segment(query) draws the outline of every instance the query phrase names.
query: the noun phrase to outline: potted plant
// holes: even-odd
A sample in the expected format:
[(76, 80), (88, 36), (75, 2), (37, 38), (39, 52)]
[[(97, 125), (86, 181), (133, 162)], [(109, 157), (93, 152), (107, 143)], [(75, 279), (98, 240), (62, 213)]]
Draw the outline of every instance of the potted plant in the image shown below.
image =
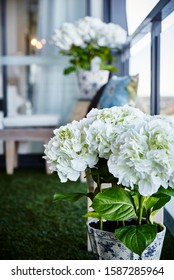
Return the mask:
[(105, 23), (98, 18), (90, 17), (87, 16), (79, 20), (74, 23), (64, 23), (60, 28), (56, 29), (52, 37), (54, 45), (59, 48), (59, 54), (67, 56), (70, 58), (69, 62), (70, 66), (63, 70), (65, 75), (66, 75), (72, 72), (77, 72), (79, 84), (81, 90), (86, 97), (90, 97), (92, 98), (97, 89), (98, 89), (108, 81), (109, 71), (117, 71), (117, 68), (113, 64), (113, 51), (118, 50), (121, 46), (126, 40), (126, 31), (116, 24), (112, 23)]
[[(94, 192), (82, 193), (59, 193), (55, 195), (55, 200), (69, 200), (74, 201), (86, 195), (91, 201), (91, 205), (93, 209), (83, 216), (95, 218), (95, 221), (89, 221), (89, 231), (94, 252), (102, 259), (121, 258), (114, 250), (116, 248), (124, 252), (128, 249), (127, 258), (132, 259), (141, 258), (139, 259), (152, 258), (159, 258), (161, 249), (157, 249), (157, 245), (162, 246), (165, 230), (164, 225), (157, 224), (154, 220), (154, 216), (170, 199), (174, 194), (174, 124), (167, 119), (161, 116), (154, 116), (146, 115), (138, 109), (126, 105), (122, 107), (115, 107), (103, 109), (93, 109), (88, 113), (87, 117), (79, 121), (75, 121), (59, 128), (54, 131), (54, 136), (45, 147), (45, 158), (48, 162), (52, 172), (56, 171), (62, 183), (68, 180), (76, 181), (79, 177), (81, 171), (87, 170), (87, 174), (91, 176), (97, 185)], [(110, 187), (103, 189), (103, 183), (111, 183)], [(112, 229), (110, 240), (106, 240), (106, 235), (110, 236), (110, 228)], [(108, 250), (109, 254), (102, 255)], [(98, 244), (102, 245), (98, 250)], [(102, 236), (105, 241), (102, 243)]]

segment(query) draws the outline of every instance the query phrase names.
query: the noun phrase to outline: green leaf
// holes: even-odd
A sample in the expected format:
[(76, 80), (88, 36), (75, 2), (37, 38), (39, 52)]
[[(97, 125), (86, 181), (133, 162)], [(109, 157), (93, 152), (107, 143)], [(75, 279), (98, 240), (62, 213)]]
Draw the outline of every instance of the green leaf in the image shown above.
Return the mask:
[(118, 68), (112, 65), (106, 64), (108, 65), (105, 64), (103, 65), (102, 66), (101, 64), (100, 69), (105, 70), (111, 71), (114, 72), (118, 72)]
[(157, 193), (156, 194), (160, 193), (165, 194), (170, 196), (174, 196), (174, 189), (170, 187), (169, 186), (166, 190), (164, 187), (160, 187)]
[(54, 200), (57, 201), (63, 200), (64, 201), (69, 201), (74, 202), (87, 195), (83, 193), (56, 193), (54, 196)]
[(156, 204), (154, 206), (150, 215), (149, 219), (151, 223), (153, 223), (154, 217), (157, 212), (168, 202), (170, 201), (171, 197), (167, 195), (162, 194), (158, 194), (158, 200)]
[(144, 201), (143, 207), (144, 206), (147, 212), (149, 210), (153, 207), (154, 207), (154, 205), (158, 202), (159, 198), (155, 197), (151, 196), (153, 197), (147, 197)]
[(100, 193), (97, 194), (94, 199), (92, 205), (93, 209), (104, 219), (121, 221), (129, 219), (133, 217), (135, 217), (135, 212), (133, 202), (128, 192), (129, 191), (127, 191), (120, 187), (116, 187), (112, 188), (109, 188)]
[(158, 198), (158, 202), (153, 206), (155, 207), (159, 205), (161, 207), (162, 207), (166, 204), (164, 203), (167, 203), (171, 198), (169, 195), (161, 193), (157, 193), (153, 195), (155, 198)]
[(72, 72), (76, 71), (76, 67), (73, 66), (69, 67), (63, 70), (65, 71), (63, 73), (66, 75), (70, 74)]
[(88, 212), (82, 216), (85, 218), (89, 218), (90, 217), (100, 219), (101, 217), (98, 213), (91, 211), (92, 212)]
[(139, 193), (134, 192), (130, 191), (130, 193), (133, 199), (134, 203), (135, 211), (137, 212), (139, 209)]
[(157, 225), (145, 224), (143, 225), (132, 225), (120, 228), (115, 230), (115, 234), (118, 239), (128, 248), (133, 252), (139, 255), (141, 255), (148, 245), (150, 245), (155, 238), (157, 233)]

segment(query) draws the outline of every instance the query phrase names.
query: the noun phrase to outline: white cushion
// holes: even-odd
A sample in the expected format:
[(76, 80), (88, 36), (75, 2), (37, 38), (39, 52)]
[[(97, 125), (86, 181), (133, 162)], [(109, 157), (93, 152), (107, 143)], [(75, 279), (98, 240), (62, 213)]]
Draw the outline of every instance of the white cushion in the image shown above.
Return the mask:
[(58, 115), (16, 115), (18, 116), (8, 117), (4, 117), (3, 120), (3, 124), (4, 128), (13, 127), (13, 128), (26, 127), (55, 127), (59, 125), (60, 120), (60, 116)]

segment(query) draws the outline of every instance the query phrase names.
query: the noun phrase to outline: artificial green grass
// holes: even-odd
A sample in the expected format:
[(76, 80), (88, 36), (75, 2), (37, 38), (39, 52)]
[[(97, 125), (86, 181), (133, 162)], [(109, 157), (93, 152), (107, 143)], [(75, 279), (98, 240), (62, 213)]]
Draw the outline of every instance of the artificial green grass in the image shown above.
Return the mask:
[[(93, 259), (92, 253), (87, 252), (86, 220), (82, 216), (86, 211), (86, 199), (84, 198), (75, 203), (66, 202), (53, 202), (53, 196), (56, 192), (63, 191), (86, 192), (86, 184), (79, 182), (69, 182), (61, 184), (56, 174), (46, 175), (44, 170), (40, 169), (27, 169), (16, 169), (14, 175), (6, 175), (4, 170), (0, 172), (0, 259), (5, 260), (82, 260)], [(174, 250), (170, 250), (174, 247), (174, 239), (167, 230), (162, 253), (161, 259), (174, 259)]]
[(0, 177), (0, 258), (5, 260), (9, 259), (22, 260), (37, 260), (92, 259), (92, 254), (88, 253), (86, 247), (86, 242), (87, 238), (86, 231), (86, 221), (82, 216), (86, 211), (86, 198), (82, 199), (78, 202), (73, 204), (69, 202), (53, 202), (53, 195), (59, 191), (86, 191), (86, 184), (78, 182), (70, 182), (63, 184), (60, 183), (56, 174), (46, 175), (44, 170), (32, 170), (27, 169), (23, 170), (15, 170), (15, 174), (10, 176), (6, 175), (1, 172)]

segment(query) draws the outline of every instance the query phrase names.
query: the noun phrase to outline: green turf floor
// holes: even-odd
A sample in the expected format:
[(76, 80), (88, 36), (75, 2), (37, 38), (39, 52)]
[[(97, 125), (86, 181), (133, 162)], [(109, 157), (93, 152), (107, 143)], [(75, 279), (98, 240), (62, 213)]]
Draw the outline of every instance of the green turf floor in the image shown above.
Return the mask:
[[(73, 204), (68, 202), (61, 202), (57, 203), (53, 202), (53, 195), (59, 191), (68, 191), (81, 192), (86, 191), (86, 184), (78, 182), (69, 182), (61, 185), (56, 174), (48, 175), (41, 169), (31, 169), (27, 168), (15, 170), (15, 174), (10, 176), (5, 174), (3, 170), (0, 171), (0, 259), (7, 260), (82, 260), (93, 259), (92, 254), (87, 252), (86, 243), (86, 221), (82, 216), (86, 211), (86, 199), (84, 198), (77, 203)], [(163, 248), (161, 259), (170, 259), (174, 260), (174, 245), (174, 239), (168, 231), (167, 232)]]

